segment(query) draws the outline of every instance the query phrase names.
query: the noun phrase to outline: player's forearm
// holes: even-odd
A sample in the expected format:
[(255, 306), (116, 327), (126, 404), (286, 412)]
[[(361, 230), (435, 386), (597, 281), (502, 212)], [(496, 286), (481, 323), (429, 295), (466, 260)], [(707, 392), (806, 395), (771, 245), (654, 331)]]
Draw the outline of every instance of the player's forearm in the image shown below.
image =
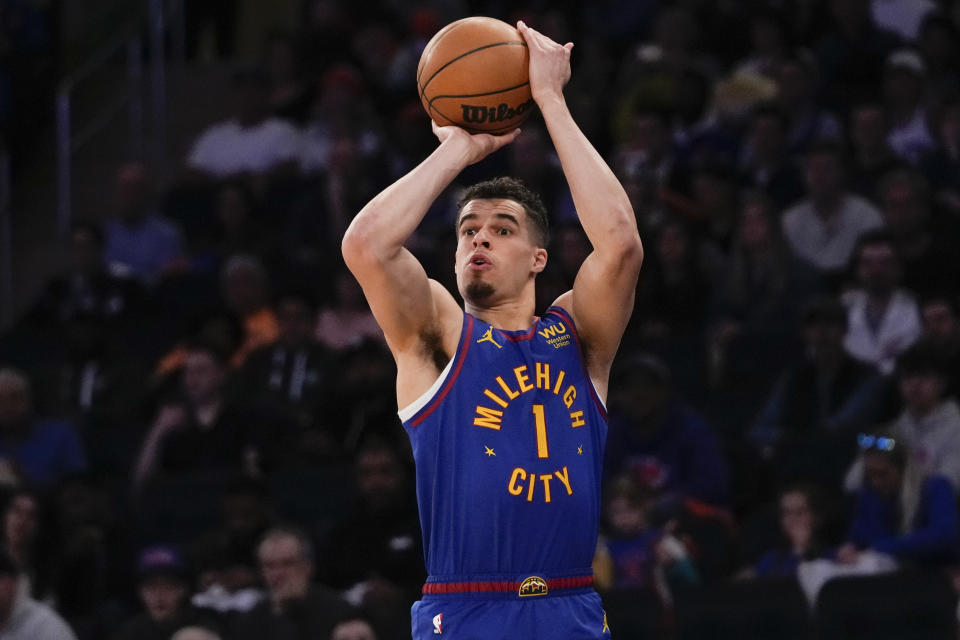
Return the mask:
[(412, 235), (432, 204), (444, 190), (470, 162), (467, 150), (455, 140), (449, 140), (442, 143), (421, 164), (373, 198), (354, 218), (344, 236), (342, 248), (346, 258), (360, 254), (368, 255), (380, 260), (388, 259), (400, 251), (408, 238)]
[(642, 257), (642, 248), (631, 203), (625, 191), (613, 172), (576, 124), (561, 96), (552, 96), (541, 100), (539, 106), (560, 161), (581, 223), (595, 251), (601, 253), (625, 253)]

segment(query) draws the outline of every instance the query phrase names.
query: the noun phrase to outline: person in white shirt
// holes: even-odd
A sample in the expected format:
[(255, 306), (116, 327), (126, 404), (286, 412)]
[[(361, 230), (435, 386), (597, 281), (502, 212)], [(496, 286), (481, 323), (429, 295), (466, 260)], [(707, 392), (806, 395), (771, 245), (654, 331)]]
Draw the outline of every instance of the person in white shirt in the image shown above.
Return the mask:
[(859, 240), (855, 254), (856, 275), (859, 287), (844, 294), (842, 298), (848, 310), (848, 328), (844, 341), (845, 348), (851, 356), (872, 364), (884, 375), (892, 373), (897, 357), (913, 344), (922, 334), (922, 322), (916, 300), (910, 292), (899, 287), (901, 268), (893, 238), (887, 231), (879, 230), (864, 235)]
[(301, 132), (286, 120), (270, 116), (268, 77), (259, 69), (245, 69), (236, 73), (233, 78), (235, 112), (233, 117), (213, 125), (202, 132), (191, 148), (186, 163), (189, 169), (211, 178), (221, 179), (242, 175), (259, 176), (297, 168), (301, 152)]
[(785, 239), (796, 256), (823, 274), (835, 273), (845, 268), (858, 239), (865, 232), (883, 226), (882, 214), (865, 199), (846, 191), (841, 147), (834, 142), (820, 142), (808, 152), (804, 169), (807, 197), (790, 207), (781, 218)]
[(891, 53), (885, 61), (883, 81), (883, 94), (889, 128), (887, 136), (887, 141), (891, 149), (901, 158), (915, 165), (936, 148), (936, 141), (929, 127), (928, 117), (924, 104), (924, 88), (927, 71), (926, 66), (919, 54), (911, 49), (900, 49)]
[(62, 618), (50, 607), (31, 598), (21, 580), (20, 572), (15, 563), (5, 551), (0, 551), (0, 640), (77, 640), (75, 634)]

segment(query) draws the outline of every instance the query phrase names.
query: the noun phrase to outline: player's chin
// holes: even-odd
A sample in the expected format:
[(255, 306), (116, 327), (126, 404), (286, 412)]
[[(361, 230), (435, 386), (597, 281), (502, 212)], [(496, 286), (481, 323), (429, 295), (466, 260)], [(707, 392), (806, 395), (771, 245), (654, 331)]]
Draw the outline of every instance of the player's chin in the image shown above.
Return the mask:
[(482, 302), (490, 299), (494, 296), (496, 291), (492, 284), (478, 280), (474, 280), (466, 285), (464, 293), (466, 298), (474, 302)]

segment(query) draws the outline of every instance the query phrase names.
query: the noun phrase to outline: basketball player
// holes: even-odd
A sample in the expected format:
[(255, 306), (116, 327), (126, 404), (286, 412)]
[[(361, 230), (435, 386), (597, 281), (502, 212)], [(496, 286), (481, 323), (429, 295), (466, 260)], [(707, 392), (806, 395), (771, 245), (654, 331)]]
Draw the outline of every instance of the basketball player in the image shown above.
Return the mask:
[(447, 634), (456, 640), (515, 638), (586, 639), (610, 637), (600, 599), (592, 587), (591, 561), (595, 550), (599, 512), (601, 467), (607, 427), (604, 407), (610, 367), (631, 311), (643, 252), (630, 203), (620, 183), (572, 119), (561, 92), (570, 75), (570, 44), (561, 46), (521, 23), (517, 25), (530, 50), (530, 86), (560, 160), (583, 227), (594, 248), (577, 275), (573, 290), (561, 295), (543, 317), (535, 317), (535, 277), (547, 264), (547, 220), (541, 200), (512, 179), (496, 179), (468, 188), (458, 214), (455, 271), (465, 311), (403, 246), (436, 198), (464, 168), (516, 139), (518, 131), (499, 137), (432, 125), (441, 144), (427, 159), (368, 203), (353, 221), (342, 242), (346, 262), (362, 286), (397, 363), (400, 416), (411, 440), (417, 467), (417, 489), (429, 579), (412, 611), (413, 638), (423, 640)]

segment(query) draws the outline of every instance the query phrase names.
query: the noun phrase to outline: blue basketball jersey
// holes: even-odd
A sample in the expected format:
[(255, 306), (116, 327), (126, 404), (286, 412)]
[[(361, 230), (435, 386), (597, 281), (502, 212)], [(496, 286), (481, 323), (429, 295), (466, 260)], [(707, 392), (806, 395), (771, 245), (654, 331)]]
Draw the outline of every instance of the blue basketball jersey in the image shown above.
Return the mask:
[(459, 345), (454, 356), (431, 389), (399, 414), (412, 444), (417, 473), (417, 491), (427, 568), (432, 580), (469, 580), (528, 575), (571, 576), (589, 573), (596, 545), (601, 503), (601, 469), (607, 432), (605, 411), (587, 374), (575, 328), (566, 311), (554, 306), (527, 331), (504, 331), (465, 313)]

